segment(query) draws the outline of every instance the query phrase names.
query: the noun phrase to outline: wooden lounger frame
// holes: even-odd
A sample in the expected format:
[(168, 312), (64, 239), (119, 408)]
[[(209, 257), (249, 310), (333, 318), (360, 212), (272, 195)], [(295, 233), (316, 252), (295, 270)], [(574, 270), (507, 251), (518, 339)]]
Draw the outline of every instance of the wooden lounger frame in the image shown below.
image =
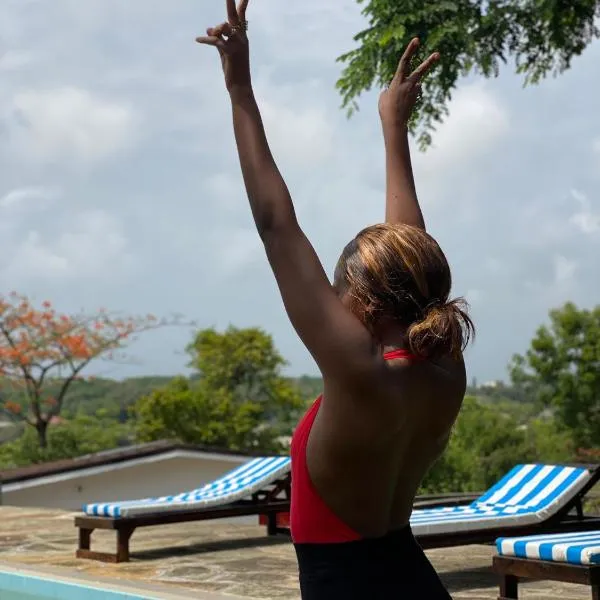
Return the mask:
[[(289, 474), (255, 494), (248, 500), (212, 508), (150, 514), (131, 517), (101, 517), (79, 516), (75, 518), (75, 526), (79, 528), (79, 544), (76, 556), (110, 562), (125, 562), (129, 560), (129, 541), (136, 528), (140, 527), (252, 515), (267, 516), (267, 534), (289, 533), (289, 529), (277, 526), (277, 514), (290, 512), (291, 475)], [(493, 544), (498, 537), (504, 537), (509, 533), (511, 537), (521, 537), (535, 534), (586, 531), (600, 529), (600, 517), (588, 517), (584, 515), (583, 498), (600, 481), (600, 465), (580, 464), (563, 465), (587, 469), (592, 473), (589, 481), (562, 509), (544, 521), (524, 526), (505, 526), (473, 531), (455, 531), (447, 533), (416, 535), (419, 544), (426, 549), (475, 544)], [(96, 529), (108, 529), (117, 531), (117, 548), (114, 554), (91, 551), (91, 534)], [(477, 497), (464, 495), (454, 502), (440, 498), (432, 501), (415, 503), (417, 508), (429, 508), (470, 504)]]
[[(250, 499), (219, 506), (178, 511), (174, 511), (125, 517), (76, 516), (74, 524), (79, 530), (79, 544), (76, 553), (76, 557), (115, 563), (130, 561), (129, 541), (136, 528), (187, 522), (257, 515), (267, 515), (267, 534), (271, 536), (288, 531), (279, 529), (277, 525), (277, 514), (290, 511), (291, 476), (289, 474), (253, 494)], [(95, 529), (115, 530), (117, 535), (115, 554), (91, 550), (91, 536)]]
[(497, 600), (518, 600), (518, 587), (519, 579), (526, 579), (549, 580), (586, 585), (591, 587), (592, 600), (600, 600), (600, 565), (575, 565), (566, 563), (500, 556), (495, 556), (493, 560), (493, 570), (500, 576), (500, 594)]

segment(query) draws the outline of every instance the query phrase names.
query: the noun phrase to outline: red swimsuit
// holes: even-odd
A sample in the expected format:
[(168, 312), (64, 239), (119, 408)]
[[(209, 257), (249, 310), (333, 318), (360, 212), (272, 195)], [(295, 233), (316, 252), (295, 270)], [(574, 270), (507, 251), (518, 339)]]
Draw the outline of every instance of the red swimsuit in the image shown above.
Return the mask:
[[(360, 540), (361, 536), (347, 525), (331, 511), (321, 498), (312, 483), (307, 466), (306, 452), (309, 435), (319, 409), (322, 399), (320, 395), (297, 426), (292, 439), (291, 447), (292, 469), (291, 504), (290, 527), (294, 544), (311, 543), (322, 544), (348, 542)], [(401, 358), (416, 359), (417, 357), (404, 350), (396, 350), (383, 355), (386, 360)]]

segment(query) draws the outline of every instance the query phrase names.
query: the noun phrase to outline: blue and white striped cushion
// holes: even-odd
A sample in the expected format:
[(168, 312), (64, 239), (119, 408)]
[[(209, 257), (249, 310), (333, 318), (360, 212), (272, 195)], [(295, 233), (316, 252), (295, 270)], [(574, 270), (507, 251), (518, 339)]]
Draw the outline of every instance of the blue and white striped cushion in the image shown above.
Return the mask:
[(416, 536), (454, 532), (482, 530), (497, 527), (507, 527), (533, 524), (545, 521), (566, 505), (584, 486), (590, 479), (592, 474), (588, 469), (574, 467), (536, 464), (517, 465), (494, 486), (468, 506), (414, 510), (411, 516), (411, 525)]
[(507, 556), (568, 563), (579, 565), (593, 565), (600, 564), (600, 531), (590, 531), (586, 532), (539, 535), (516, 538), (499, 538), (496, 542), (498, 553), (502, 556)]
[(267, 457), (254, 459), (229, 472), (220, 478), (194, 490), (176, 495), (119, 502), (90, 504), (84, 506), (83, 510), (86, 514), (94, 516), (117, 517), (125, 517), (153, 513), (206, 508), (228, 504), (248, 497), (290, 472), (291, 461), (289, 457)]

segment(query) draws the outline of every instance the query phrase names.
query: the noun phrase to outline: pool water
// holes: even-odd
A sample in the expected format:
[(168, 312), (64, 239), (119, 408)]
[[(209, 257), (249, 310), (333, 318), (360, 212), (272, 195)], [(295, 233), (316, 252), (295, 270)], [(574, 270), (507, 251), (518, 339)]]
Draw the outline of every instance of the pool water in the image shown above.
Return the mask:
[(33, 595), (25, 593), (5, 591), (0, 588), (0, 598), (3, 600), (40, 600), (41, 596), (37, 595)]
[(121, 591), (116, 589), (112, 590), (85, 584), (72, 580), (61, 580), (20, 571), (16, 569), (4, 570), (0, 566), (0, 600), (159, 600), (160, 596), (154, 594), (150, 595)]
[(41, 596), (36, 596), (28, 594), (25, 594), (17, 592), (5, 591), (1, 589), (0, 590), (2, 600), (39, 600)]

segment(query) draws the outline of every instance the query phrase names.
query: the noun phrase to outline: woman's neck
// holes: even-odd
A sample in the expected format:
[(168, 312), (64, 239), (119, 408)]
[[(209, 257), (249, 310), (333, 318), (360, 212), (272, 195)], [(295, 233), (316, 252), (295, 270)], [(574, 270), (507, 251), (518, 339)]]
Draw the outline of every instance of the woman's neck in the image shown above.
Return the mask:
[(407, 336), (407, 327), (398, 325), (397, 323), (386, 323), (379, 327), (376, 336), (379, 343), (382, 347), (383, 351), (387, 352), (400, 349), (408, 349)]

